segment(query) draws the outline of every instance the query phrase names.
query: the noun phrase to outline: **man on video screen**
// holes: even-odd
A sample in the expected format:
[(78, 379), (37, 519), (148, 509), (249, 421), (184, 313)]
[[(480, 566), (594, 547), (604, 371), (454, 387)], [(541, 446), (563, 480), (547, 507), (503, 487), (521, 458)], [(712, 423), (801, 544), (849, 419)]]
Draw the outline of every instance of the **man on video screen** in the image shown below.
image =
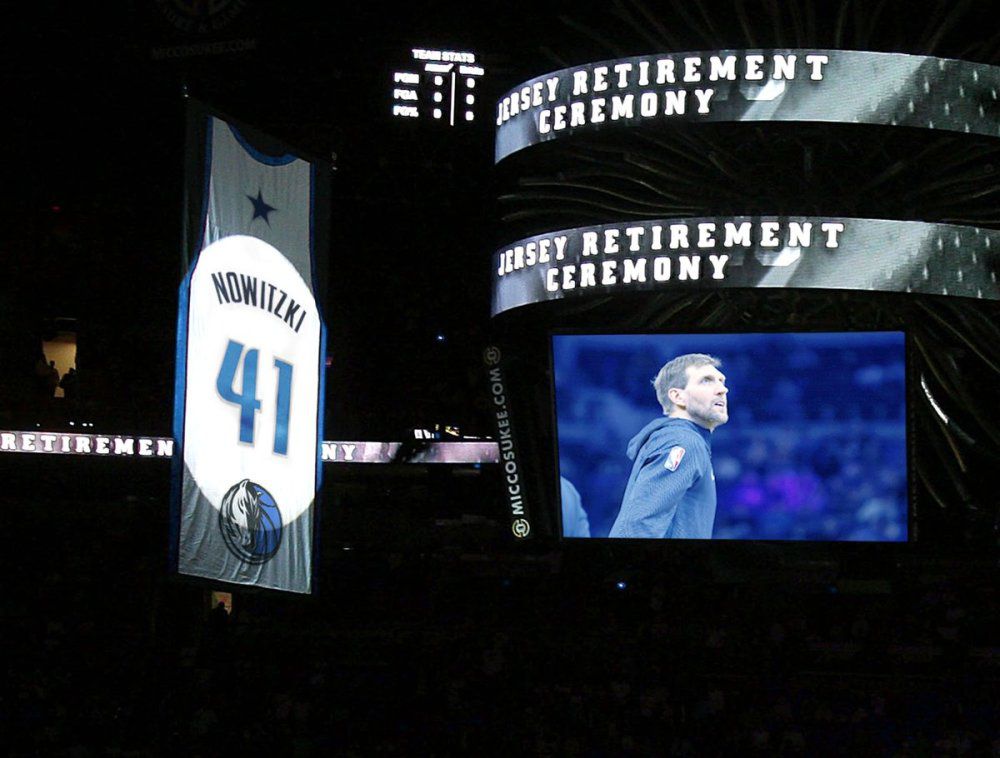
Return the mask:
[(614, 538), (675, 538), (708, 539), (712, 537), (716, 508), (716, 490), (711, 458), (711, 436), (714, 429), (728, 421), (727, 389), (720, 359), (704, 354), (686, 354), (674, 358), (662, 367), (652, 383), (665, 416), (648, 423), (628, 444), (627, 453), (633, 464), (619, 513), (608, 535)]

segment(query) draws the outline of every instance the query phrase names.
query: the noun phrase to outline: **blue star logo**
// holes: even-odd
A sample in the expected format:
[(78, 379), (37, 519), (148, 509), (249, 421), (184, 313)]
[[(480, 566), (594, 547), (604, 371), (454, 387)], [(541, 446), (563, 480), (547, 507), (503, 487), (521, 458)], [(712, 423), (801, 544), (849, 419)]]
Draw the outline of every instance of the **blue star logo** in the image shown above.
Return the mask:
[(277, 209), (265, 202), (262, 196), (262, 192), (259, 188), (257, 196), (245, 195), (253, 205), (253, 214), (250, 222), (258, 218), (262, 218), (269, 227), (269, 214)]

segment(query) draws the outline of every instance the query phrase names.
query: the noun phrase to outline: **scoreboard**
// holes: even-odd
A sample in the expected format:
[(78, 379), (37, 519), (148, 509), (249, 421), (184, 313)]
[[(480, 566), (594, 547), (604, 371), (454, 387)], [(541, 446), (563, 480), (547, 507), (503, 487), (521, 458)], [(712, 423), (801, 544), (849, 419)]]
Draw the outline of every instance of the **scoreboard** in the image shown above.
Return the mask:
[(392, 73), (392, 113), (393, 117), (432, 120), (452, 127), (475, 121), (478, 105), (480, 81), (485, 74), (484, 68), (476, 63), (475, 53), (413, 48), (408, 63)]

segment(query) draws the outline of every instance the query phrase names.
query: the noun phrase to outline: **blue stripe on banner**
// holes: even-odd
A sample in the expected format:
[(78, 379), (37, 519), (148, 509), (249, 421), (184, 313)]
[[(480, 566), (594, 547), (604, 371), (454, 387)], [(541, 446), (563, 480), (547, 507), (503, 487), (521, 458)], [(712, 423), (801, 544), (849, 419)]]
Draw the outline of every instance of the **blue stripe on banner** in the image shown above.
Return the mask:
[(321, 312), (317, 306), (320, 316), (319, 377), (318, 390), (319, 394), (317, 409), (317, 433), (316, 492), (313, 503), (312, 565), (310, 566), (311, 584), (311, 593), (316, 594), (318, 590), (318, 572), (313, 569), (320, 564), (320, 529), (321, 509), (320, 505), (323, 471), (322, 448), (323, 448), (325, 417), (325, 383), (327, 330)]
[(324, 305), (317, 295), (318, 283), (315, 229), (316, 181), (317, 166), (310, 162), (309, 179), (310, 183), (309, 200), (309, 253), (311, 281), (310, 283), (320, 324), (318, 401), (317, 408), (317, 431), (316, 492), (313, 503), (312, 565), (310, 569), (312, 594), (318, 593), (318, 573), (314, 569), (319, 563), (321, 558), (320, 547), (321, 492), (323, 475), (322, 442), (324, 438), (325, 413), (326, 355), (327, 332), (324, 314)]
[(187, 360), (187, 344), (189, 309), (189, 293), (195, 262), (190, 267), (179, 289), (179, 299), (176, 342), (173, 429), (174, 443), (171, 470), (170, 514), (168, 555), (171, 572), (178, 569), (181, 508), (181, 486), (184, 462), (183, 449), (183, 437), (185, 417), (185, 403)]
[(233, 135), (239, 143), (253, 158), (259, 162), (269, 166), (281, 166), (289, 164), (296, 160), (297, 156), (289, 153), (281, 156), (271, 156), (260, 151), (247, 141), (243, 135), (231, 124), (227, 124)]
[(326, 359), (327, 330), (325, 323), (321, 320), (319, 359), (319, 393), (317, 411), (317, 439), (320, 443), (317, 447), (317, 494), (322, 484), (322, 443), (324, 439), (325, 409)]
[[(324, 306), (317, 294), (317, 286), (318, 278), (315, 246), (316, 242), (315, 235), (316, 165), (310, 162), (309, 223), (309, 257), (312, 281), (311, 286), (320, 323), (319, 380), (318, 414), (317, 425), (317, 440), (322, 441), (324, 437), (325, 405), (325, 383), (327, 329), (325, 321)], [(317, 495), (322, 482), (322, 443), (320, 442), (317, 458)]]

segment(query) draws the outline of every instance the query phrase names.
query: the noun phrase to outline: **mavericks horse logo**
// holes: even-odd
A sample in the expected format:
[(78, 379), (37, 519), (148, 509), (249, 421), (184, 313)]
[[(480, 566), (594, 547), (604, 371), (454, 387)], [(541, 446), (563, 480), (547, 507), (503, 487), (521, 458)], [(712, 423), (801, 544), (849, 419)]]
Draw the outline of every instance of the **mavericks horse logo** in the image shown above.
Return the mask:
[(276, 503), (271, 494), (259, 484), (243, 479), (228, 490), (222, 500), (219, 516), (220, 529), (230, 551), (244, 562), (257, 565), (265, 563), (275, 555), (281, 543), (282, 531), (282, 519)]

